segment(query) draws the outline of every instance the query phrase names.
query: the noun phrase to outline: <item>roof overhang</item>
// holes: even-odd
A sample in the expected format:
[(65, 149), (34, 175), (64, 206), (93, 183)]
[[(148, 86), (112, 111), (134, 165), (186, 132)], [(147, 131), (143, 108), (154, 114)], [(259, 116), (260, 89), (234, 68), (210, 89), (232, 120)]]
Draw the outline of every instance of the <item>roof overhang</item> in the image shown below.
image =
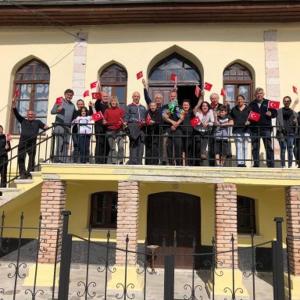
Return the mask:
[(0, 2), (0, 26), (38, 26), (61, 25), (67, 26), (84, 25), (120, 24), (139, 23), (209, 23), (232, 22), (262, 23), (267, 22), (300, 22), (300, 1), (190, 1), (186, 2), (180, 1), (153, 1), (128, 1), (124, 4), (117, 3), (113, 4), (108, 4), (112, 1), (49, 1), (9, 1)]

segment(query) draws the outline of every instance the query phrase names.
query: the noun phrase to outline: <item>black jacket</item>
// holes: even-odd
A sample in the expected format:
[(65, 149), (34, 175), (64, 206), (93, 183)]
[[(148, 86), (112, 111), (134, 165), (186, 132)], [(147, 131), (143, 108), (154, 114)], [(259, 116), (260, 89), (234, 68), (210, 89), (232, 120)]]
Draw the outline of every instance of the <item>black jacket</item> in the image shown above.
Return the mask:
[(44, 129), (45, 125), (42, 121), (38, 120), (34, 120), (30, 121), (21, 116), (16, 108), (13, 108), (13, 111), (17, 120), (20, 122), (21, 126), (21, 131), (20, 140), (24, 141), (25, 140), (32, 140), (36, 139), (40, 129)]
[(159, 110), (157, 110), (153, 112), (150, 110), (149, 109), (146, 113), (146, 120), (147, 122), (147, 117), (148, 115), (152, 118), (150, 119), (156, 123), (149, 125), (146, 126), (146, 134), (151, 135), (156, 134), (154, 135), (158, 135), (159, 134), (160, 126), (162, 123), (162, 116)]
[[(255, 98), (249, 105), (250, 110), (252, 111), (260, 114), (260, 120), (257, 122), (249, 120), (251, 124), (250, 127), (271, 127), (272, 125), (272, 118), (278, 117), (277, 116), (277, 110), (273, 109), (268, 109), (268, 104), (269, 100), (265, 99), (264, 98), (261, 102), (261, 106), (259, 107), (257, 98), (256, 100)], [(266, 114), (268, 110), (269, 111), (271, 112), (271, 116), (267, 116)]]
[[(9, 156), (7, 154), (7, 152), (11, 150), (11, 146), (9, 141), (7, 141), (6, 136), (4, 134), (0, 134), (0, 156), (1, 158)], [(10, 147), (7, 149), (5, 149), (6, 144)]]

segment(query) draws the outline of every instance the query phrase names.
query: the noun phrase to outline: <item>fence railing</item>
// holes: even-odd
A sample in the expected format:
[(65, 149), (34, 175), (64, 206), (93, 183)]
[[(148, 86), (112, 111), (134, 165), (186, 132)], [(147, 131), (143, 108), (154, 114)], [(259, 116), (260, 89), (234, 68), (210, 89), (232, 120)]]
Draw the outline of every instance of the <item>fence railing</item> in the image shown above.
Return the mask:
[[(36, 227), (24, 227), (24, 215), (20, 214), (19, 223), (14, 226), (6, 226), (5, 213), (2, 214), (0, 232), (0, 299), (56, 299), (63, 300), (76, 298), (81, 299), (162, 299), (166, 300), (183, 299), (241, 299), (244, 295), (249, 294), (249, 299), (279, 300), (286, 299), (292, 300), (291, 291), (291, 281), (286, 287), (283, 279), (285, 271), (290, 276), (288, 256), (289, 247), (285, 252), (282, 242), (282, 218), (276, 218), (276, 240), (255, 244), (255, 235), (251, 234), (251, 246), (238, 248), (234, 235), (228, 242), (231, 246), (231, 250), (223, 251), (217, 251), (216, 241), (212, 238), (212, 244), (209, 251), (199, 252), (196, 247), (195, 238), (190, 253), (179, 252), (176, 245), (166, 252), (162, 251), (152, 252), (151, 245), (147, 245), (147, 241), (136, 251), (131, 251), (129, 245), (130, 241), (128, 234), (125, 238), (124, 248), (119, 248), (111, 241), (110, 232), (107, 232), (106, 241), (99, 243), (92, 238), (93, 228), (89, 227), (87, 236), (83, 237), (69, 233), (68, 225), (70, 212), (63, 212), (64, 219), (63, 228), (46, 228), (41, 225), (41, 216)], [(52, 284), (41, 287), (39, 281), (40, 275), (41, 257), (51, 250), (47, 249), (46, 235), (54, 230), (56, 234), (55, 258), (51, 263), (53, 268), (50, 275)], [(192, 262), (189, 268), (183, 272), (177, 271), (177, 261), (179, 257), (188, 257)], [(257, 256), (260, 249), (267, 249), (272, 262), (271, 267), (263, 266), (267, 262)], [(221, 280), (226, 283), (223, 289), (223, 298), (214, 290)], [(135, 277), (139, 277), (142, 284), (142, 289), (137, 291), (136, 282), (131, 281)], [(120, 271), (117, 282), (111, 285), (111, 279)], [(159, 257), (164, 261), (163, 266), (154, 266)], [(226, 262), (221, 259), (223, 254), (231, 258), (231, 263)], [(123, 264), (116, 264), (116, 256), (122, 256)], [(31, 238), (25, 238), (24, 231), (32, 231)], [(237, 278), (242, 273), (243, 287)], [(227, 270), (231, 275), (231, 280), (223, 273)], [(288, 288), (288, 296), (284, 294), (284, 288)], [(133, 269), (137, 276), (132, 276)], [(235, 260), (239, 258), (239, 266)], [(31, 277), (30, 283), (26, 282)], [(131, 262), (134, 256), (135, 262)], [(56, 283), (58, 278), (58, 287)]]

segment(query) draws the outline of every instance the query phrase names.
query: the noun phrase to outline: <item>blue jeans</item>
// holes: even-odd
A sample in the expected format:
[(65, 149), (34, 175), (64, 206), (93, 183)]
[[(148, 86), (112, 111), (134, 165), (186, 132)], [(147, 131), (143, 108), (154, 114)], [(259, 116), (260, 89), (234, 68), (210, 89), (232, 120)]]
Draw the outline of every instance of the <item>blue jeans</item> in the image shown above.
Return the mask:
[(237, 164), (240, 165), (245, 165), (246, 163), (248, 151), (248, 143), (250, 134), (248, 133), (244, 133), (236, 133), (234, 134), (236, 146), (236, 152)]
[(80, 163), (85, 163), (89, 161), (90, 151), (90, 135), (86, 134), (79, 134), (79, 149)]
[(288, 167), (290, 167), (292, 166), (293, 158), (293, 152), (294, 136), (288, 135), (286, 136), (285, 136), (279, 140), (280, 149), (280, 153), (281, 165), (283, 168), (285, 165), (285, 156), (286, 150), (287, 148), (288, 156)]

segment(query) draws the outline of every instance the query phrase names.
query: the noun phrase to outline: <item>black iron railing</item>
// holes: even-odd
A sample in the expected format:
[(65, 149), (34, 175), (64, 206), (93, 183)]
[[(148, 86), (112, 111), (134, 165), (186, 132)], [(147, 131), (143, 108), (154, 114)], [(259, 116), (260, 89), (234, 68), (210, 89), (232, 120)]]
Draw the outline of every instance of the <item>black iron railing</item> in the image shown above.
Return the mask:
[[(227, 135), (216, 135), (216, 127), (194, 129), (189, 126), (182, 126), (174, 130), (167, 126), (159, 126), (155, 129), (144, 126), (134, 129), (127, 127), (117, 131), (106, 131), (92, 124), (92, 130), (90, 134), (74, 133), (71, 126), (55, 124), (50, 128), (36, 137), (36, 145), (20, 150), (18, 145), (12, 148), (8, 153), (8, 159), (1, 164), (6, 164), (7, 174), (7, 185), (19, 177), (18, 157), (23, 153), (30, 154), (34, 149), (34, 170), (38, 169), (41, 162), (60, 163), (118, 164), (170, 165), (183, 166), (222, 166), (233, 167), (237, 166), (244, 167), (267, 167), (300, 166), (300, 135), (295, 127), (295, 132), (282, 134), (276, 127), (255, 127), (238, 134), (229, 127)], [(80, 133), (80, 124), (76, 125)]]
[[(176, 240), (173, 247), (166, 252), (162, 251), (152, 252), (146, 242), (137, 252), (129, 249), (129, 236), (125, 236), (125, 248), (119, 248), (111, 241), (110, 232), (107, 232), (106, 242), (99, 243), (92, 238), (93, 228), (89, 227), (86, 238), (69, 232), (68, 225), (70, 212), (63, 212), (63, 228), (46, 228), (41, 225), (42, 215), (36, 227), (24, 227), (25, 216), (21, 213), (19, 223), (15, 226), (6, 226), (5, 213), (2, 214), (0, 232), (0, 258), (1, 268), (0, 299), (9, 293), (12, 299), (28, 299), (37, 299), (41, 296), (48, 299), (68, 300), (75, 296), (79, 299), (154, 299), (194, 299), (220, 299), (215, 290), (216, 282), (223, 279), (225, 269), (231, 273), (231, 280), (226, 279), (227, 285), (223, 289), (224, 298), (233, 300), (242, 298), (244, 294), (249, 293), (249, 299), (284, 300), (284, 271), (290, 277), (289, 264), (284, 268), (289, 248), (285, 251), (282, 246), (282, 218), (276, 218), (276, 240), (255, 244), (255, 235), (251, 234), (251, 246), (238, 248), (234, 235), (227, 243), (231, 244), (231, 249), (226, 251), (217, 251), (214, 238), (209, 252), (198, 252), (194, 238), (191, 253), (181, 253), (177, 251)], [(40, 265), (39, 258), (50, 249), (40, 246), (48, 244), (41, 232), (45, 230), (54, 230), (57, 235), (55, 258), (53, 262), (52, 286), (46, 287), (40, 287), (38, 282)], [(129, 267), (133, 267), (143, 283), (143, 291), (137, 291), (134, 283), (128, 275)], [(258, 250), (268, 247), (272, 261), (271, 268), (264, 267), (265, 262), (257, 256)], [(184, 272), (176, 273), (178, 257), (185, 257), (192, 260), (190, 267)], [(22, 287), (24, 281), (27, 277), (30, 266), (35, 270), (31, 286)], [(109, 279), (122, 268), (122, 279), (113, 286), (109, 286)], [(240, 280), (236, 280), (237, 272), (242, 273), (243, 281), (249, 281), (247, 292), (244, 287), (239, 286)], [(273, 287), (270, 291), (265, 291), (256, 285), (257, 280), (266, 280), (265, 285)], [(28, 239), (24, 238), (23, 233), (30, 230), (36, 233), (34, 238)], [(123, 264), (116, 265), (115, 256), (120, 254), (123, 258)], [(246, 263), (238, 265), (236, 261), (237, 256), (240, 260), (246, 256), (249, 258)], [(286, 299), (292, 300), (291, 293), (291, 283), (288, 283), (287, 288), (289, 292)], [(81, 256), (77, 258), (78, 250), (75, 246), (78, 241), (81, 245)], [(222, 260), (222, 254), (231, 257), (231, 264)], [(153, 265), (161, 257), (164, 265), (158, 266)], [(136, 263), (132, 264), (132, 255), (137, 258)], [(13, 230), (16, 238), (9, 238)], [(55, 281), (59, 276), (58, 287)], [(55, 268), (60, 262), (60, 269)], [(264, 291), (266, 296), (261, 296)]]

